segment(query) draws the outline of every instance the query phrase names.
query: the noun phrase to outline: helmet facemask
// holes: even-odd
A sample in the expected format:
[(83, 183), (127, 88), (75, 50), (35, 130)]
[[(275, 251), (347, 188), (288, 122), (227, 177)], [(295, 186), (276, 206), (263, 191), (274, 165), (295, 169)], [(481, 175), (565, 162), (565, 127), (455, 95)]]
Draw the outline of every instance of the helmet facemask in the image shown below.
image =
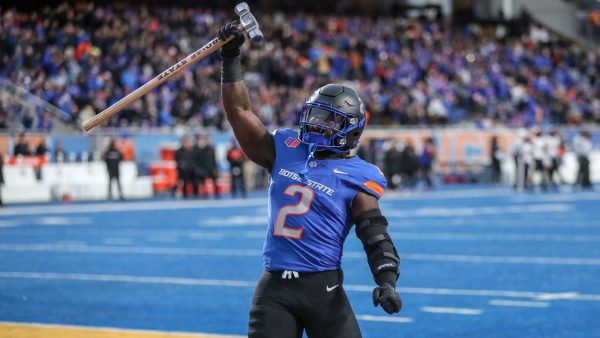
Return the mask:
[(358, 145), (358, 137), (353, 137), (354, 141), (349, 141), (348, 135), (353, 132), (361, 132), (365, 122), (364, 114), (361, 119), (358, 115), (346, 113), (339, 109), (333, 107), (326, 103), (317, 101), (315, 102), (306, 102), (302, 109), (302, 114), (300, 122), (300, 140), (305, 143), (315, 145), (316, 151), (325, 150), (329, 150), (336, 153), (343, 154), (354, 148)]

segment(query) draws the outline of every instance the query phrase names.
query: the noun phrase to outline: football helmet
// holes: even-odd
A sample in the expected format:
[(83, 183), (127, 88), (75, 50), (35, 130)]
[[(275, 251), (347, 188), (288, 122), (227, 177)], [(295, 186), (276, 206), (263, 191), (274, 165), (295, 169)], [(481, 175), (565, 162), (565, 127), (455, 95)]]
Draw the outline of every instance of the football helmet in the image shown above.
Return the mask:
[(328, 150), (339, 154), (343, 154), (358, 146), (359, 139), (365, 126), (366, 118), (364, 104), (354, 89), (342, 84), (328, 84), (314, 91), (302, 107), (300, 123), (300, 141), (313, 146), (315, 151)]

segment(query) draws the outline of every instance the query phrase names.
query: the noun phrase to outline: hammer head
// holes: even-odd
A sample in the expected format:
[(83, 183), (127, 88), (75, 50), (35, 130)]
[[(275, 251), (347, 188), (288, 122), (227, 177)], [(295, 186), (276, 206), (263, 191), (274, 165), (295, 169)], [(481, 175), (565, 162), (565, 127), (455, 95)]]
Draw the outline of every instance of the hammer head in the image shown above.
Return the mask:
[(259, 25), (255, 18), (250, 11), (249, 7), (245, 1), (236, 5), (235, 10), (236, 14), (240, 17), (240, 22), (242, 26), (247, 33), (251, 41), (255, 43), (262, 41), (263, 37), (263, 33), (260, 29)]

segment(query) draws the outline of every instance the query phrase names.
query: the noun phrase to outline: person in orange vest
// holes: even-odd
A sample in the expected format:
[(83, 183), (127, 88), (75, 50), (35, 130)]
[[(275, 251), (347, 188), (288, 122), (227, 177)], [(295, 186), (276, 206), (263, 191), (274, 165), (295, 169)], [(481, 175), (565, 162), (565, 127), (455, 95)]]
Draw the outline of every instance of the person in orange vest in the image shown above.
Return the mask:
[(231, 139), (231, 145), (227, 152), (227, 160), (230, 164), (231, 184), (231, 193), (234, 198), (239, 191), (242, 197), (247, 197), (245, 185), (244, 174), (243, 166), (246, 159), (246, 157), (243, 151), (235, 139)]
[(119, 149), (121, 152), (123, 156), (123, 161), (134, 161), (135, 159), (135, 149), (133, 143), (127, 134), (123, 134), (120, 141), (119, 142)]

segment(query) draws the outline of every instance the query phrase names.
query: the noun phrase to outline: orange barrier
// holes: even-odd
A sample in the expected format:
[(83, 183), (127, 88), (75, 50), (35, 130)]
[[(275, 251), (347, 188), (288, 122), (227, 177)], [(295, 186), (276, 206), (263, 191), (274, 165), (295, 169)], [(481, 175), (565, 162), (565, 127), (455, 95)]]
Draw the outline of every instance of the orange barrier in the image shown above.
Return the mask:
[(159, 162), (152, 163), (149, 167), (149, 171), (152, 178), (154, 192), (161, 192), (170, 190), (177, 185), (178, 177), (177, 172), (176, 165), (174, 161), (157, 161)]
[[(182, 187), (178, 186), (178, 175), (175, 161), (166, 160), (163, 160), (153, 163), (149, 167), (149, 171), (152, 178), (154, 192), (167, 192), (172, 190), (177, 187), (177, 191), (181, 191)], [(199, 190), (200, 194), (206, 194), (210, 195), (214, 194), (216, 188), (222, 194), (230, 192), (231, 187), (229, 174), (221, 174), (216, 184), (211, 179), (207, 179), (205, 185), (200, 185)], [(192, 187), (188, 187), (188, 192), (191, 196), (192, 191)], [(161, 149), (161, 157), (162, 155), (164, 149)]]
[(21, 165), (25, 166), (38, 167), (42, 166), (47, 163), (46, 157), (42, 155), (38, 156), (11, 156), (6, 163), (6, 164), (11, 165)]

